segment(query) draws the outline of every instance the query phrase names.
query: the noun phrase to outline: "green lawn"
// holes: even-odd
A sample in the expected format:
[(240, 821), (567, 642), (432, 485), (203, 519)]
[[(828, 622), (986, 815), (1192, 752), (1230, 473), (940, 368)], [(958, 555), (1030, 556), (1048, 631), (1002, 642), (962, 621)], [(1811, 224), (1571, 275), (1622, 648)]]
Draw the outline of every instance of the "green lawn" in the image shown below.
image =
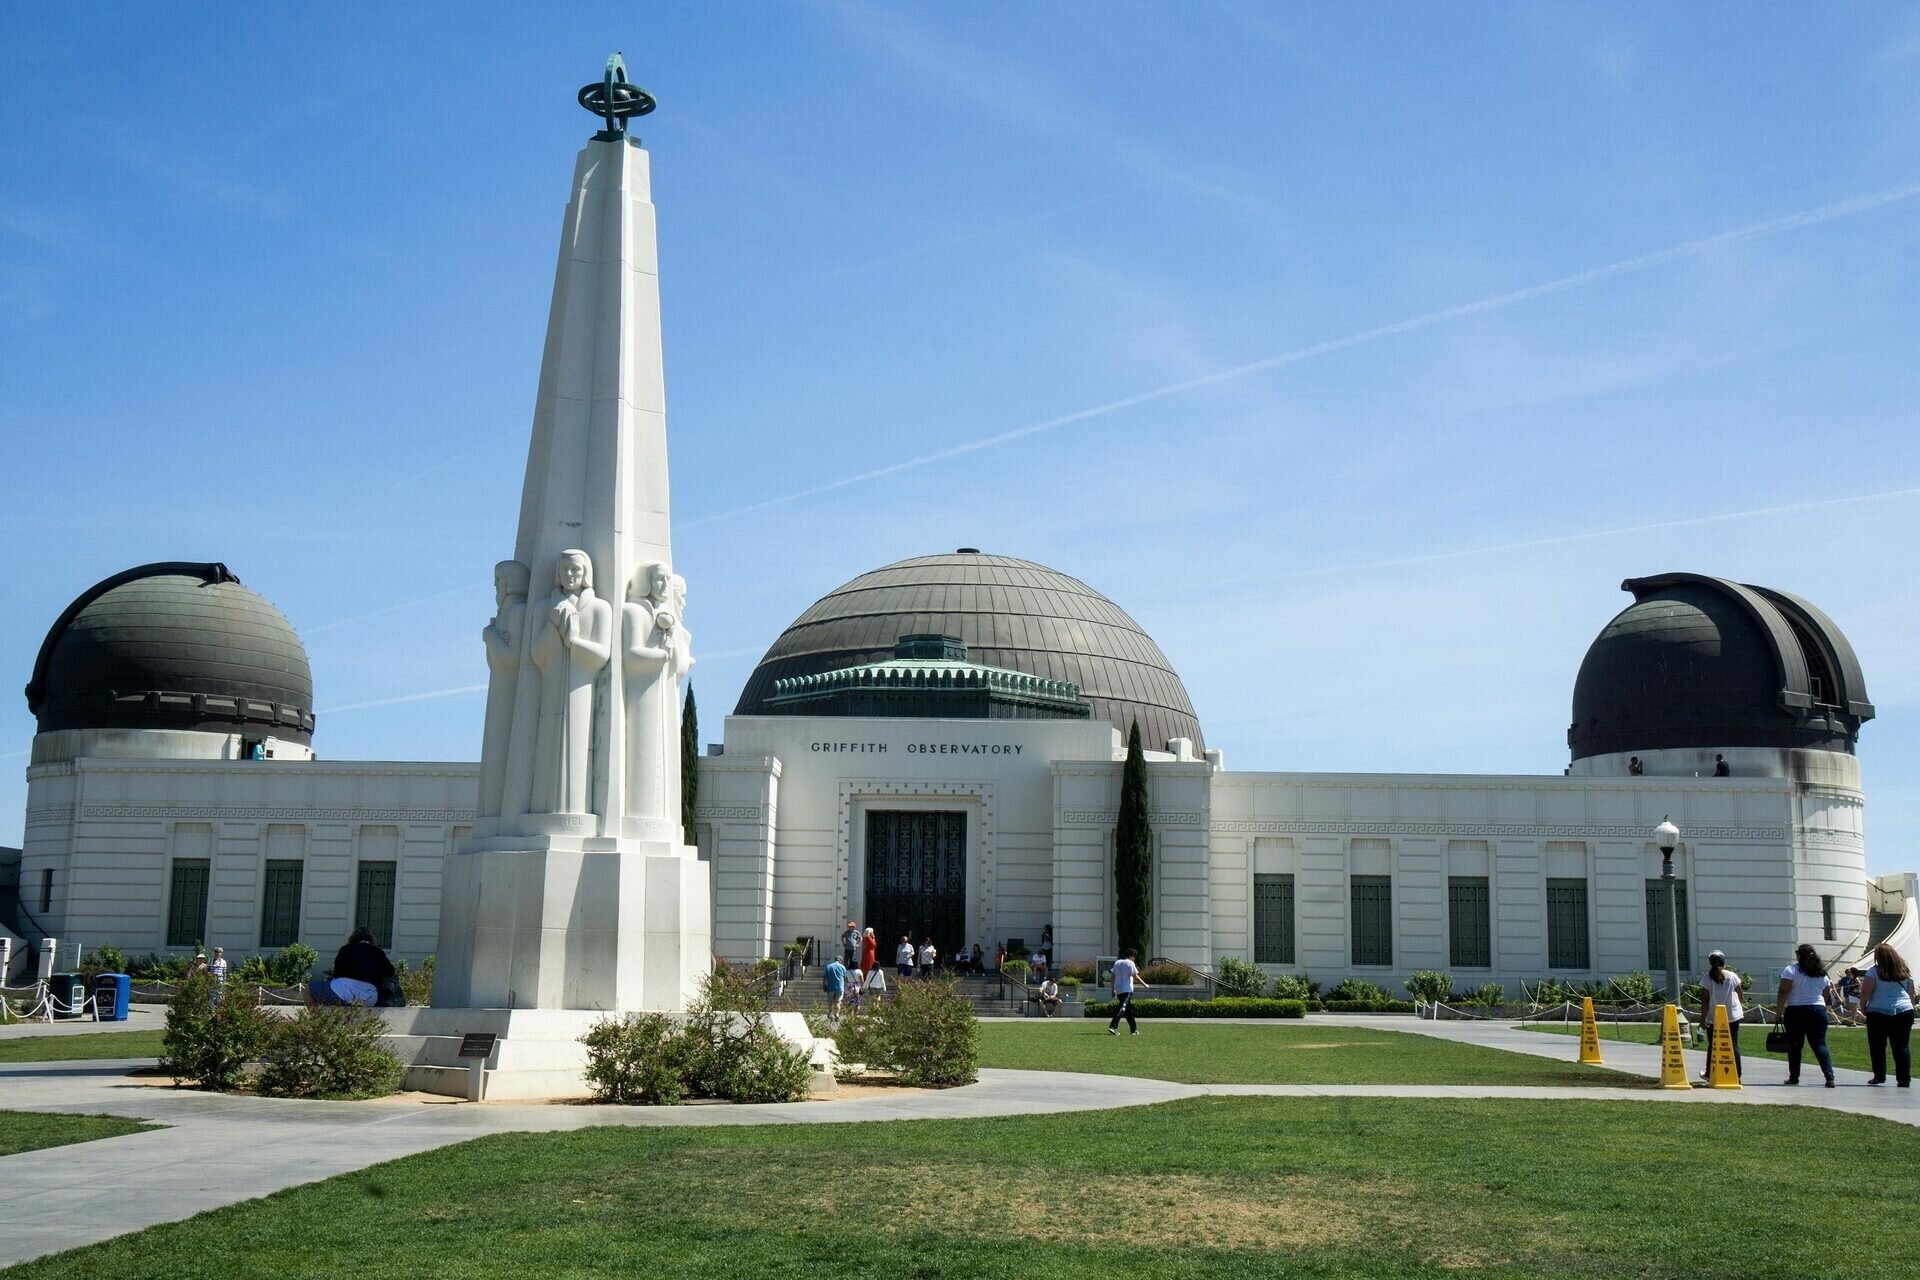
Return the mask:
[(1652, 1087), (1647, 1077), (1386, 1030), (1289, 1022), (1255, 1025), (1185, 1021), (1143, 1022), (1140, 1036), (1108, 1036), (1104, 1022), (1076, 1020), (982, 1023), (980, 1066), (1125, 1075), (1191, 1083), (1588, 1085)]
[(51, 1114), (10, 1111), (0, 1111), (0, 1157), (31, 1151), (135, 1133), (161, 1127), (109, 1116)]
[(163, 1031), (146, 1030), (67, 1035), (34, 1034), (12, 1035), (0, 1039), (0, 1062), (70, 1061), (95, 1059), (156, 1058), (160, 1056)]
[[(1836, 1068), (1871, 1071), (1864, 1028), (1836, 1027), (1828, 1029), (1828, 1046)], [(1597, 1025), (1604, 1059), (1607, 1041), (1652, 1044), (1658, 1041), (1658, 1027), (1646, 1024), (1611, 1024), (1602, 1022)], [(1740, 1047), (1743, 1060), (1761, 1059), (1782, 1065), (1780, 1078), (1784, 1079), (1785, 1054), (1769, 1054), (1764, 1047), (1766, 1029), (1756, 1024), (1742, 1027)], [(1529, 1025), (1526, 1029), (1556, 1034), (1578, 1035), (1578, 1022), (1568, 1026), (1540, 1024)], [(1689, 1069), (1697, 1071), (1705, 1068), (1704, 1039), (1698, 1048), (1687, 1046)], [(1802, 1080), (1819, 1076), (1819, 1069), (1810, 1052), (1803, 1050)]]
[[(1692, 1106), (1592, 1101), (1213, 1098), (1116, 1111), (986, 1120), (698, 1128), (598, 1128), (562, 1134), (497, 1136), (393, 1162), (20, 1267), (19, 1277), (436, 1277), (454, 1275), (957, 1278), (968, 1277), (1437, 1277), (1471, 1269), (1502, 1277), (1861, 1277), (1892, 1257), (1881, 1244), (1818, 1231), (1779, 1231), (1782, 1186), (1851, 1186), (1861, 1170), (1909, 1167), (1914, 1131), (1885, 1121), (1800, 1108)], [(1875, 1213), (1896, 1224), (1920, 1214), (1920, 1179), (1890, 1175), (1875, 1182)], [(1712, 1188), (1713, 1212), (1693, 1211), (1701, 1188)]]

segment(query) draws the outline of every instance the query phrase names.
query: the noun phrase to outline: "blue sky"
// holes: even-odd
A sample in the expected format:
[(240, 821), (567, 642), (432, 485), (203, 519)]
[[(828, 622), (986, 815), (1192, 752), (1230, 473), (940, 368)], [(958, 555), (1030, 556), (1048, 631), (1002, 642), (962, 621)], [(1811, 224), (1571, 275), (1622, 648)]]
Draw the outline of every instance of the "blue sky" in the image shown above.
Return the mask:
[[(219, 559), (284, 610), (308, 642), (322, 715), (315, 747), (328, 758), (474, 758), (485, 668), (476, 634), (490, 611), (489, 566), (510, 549), (559, 221), (574, 153), (594, 127), (571, 98), (615, 47), (663, 105), (644, 124), (659, 214), (678, 568), (687, 576), (708, 739), (762, 650), (809, 602), (862, 570), (962, 544), (1048, 563), (1110, 594), (1162, 643), (1231, 768), (1559, 773), (1574, 672), (1632, 576), (1685, 569), (1805, 594), (1849, 632), (1881, 715), (1862, 735), (1872, 869), (1920, 865), (1920, 462), (1911, 419), (1920, 395), (1920, 12), (1891, 4), (1822, 11), (1732, 6), (841, 5), (837, 3), (554, 8), (458, 5), (11, 7), (0, 18), (0, 519), (0, 667), (22, 686), (45, 628), (80, 589), (149, 559)], [(19, 695), (0, 700), (0, 843), (18, 843), (31, 721)]]

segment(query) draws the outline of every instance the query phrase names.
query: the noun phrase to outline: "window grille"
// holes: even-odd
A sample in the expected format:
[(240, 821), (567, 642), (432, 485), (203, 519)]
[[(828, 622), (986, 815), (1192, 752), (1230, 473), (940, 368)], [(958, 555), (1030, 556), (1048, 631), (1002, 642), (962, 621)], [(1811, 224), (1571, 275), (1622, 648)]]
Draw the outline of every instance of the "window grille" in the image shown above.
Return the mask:
[(1391, 877), (1379, 875), (1355, 875), (1350, 877), (1350, 895), (1352, 938), (1351, 956), (1353, 965), (1387, 966), (1392, 964)]
[(259, 944), (262, 948), (284, 947), (297, 940), (304, 865), (298, 861), (269, 860), (265, 865), (264, 893)]
[(362, 861), (357, 867), (354, 926), (371, 930), (376, 944), (384, 949), (392, 946), (392, 939), (397, 877), (397, 865), (390, 861)]
[[(1650, 971), (1664, 971), (1666, 965), (1667, 929), (1668, 916), (1661, 879), (1652, 877), (1646, 881), (1646, 896), (1649, 946), (1648, 967)], [(1679, 929), (1678, 951), (1680, 968), (1683, 972), (1691, 969), (1687, 881), (1677, 878), (1672, 883), (1675, 889)]]
[(1464, 968), (1491, 968), (1489, 881), (1487, 877), (1453, 876), (1448, 879), (1449, 960), (1450, 966)]
[(1548, 878), (1547, 884), (1548, 968), (1583, 970), (1591, 968), (1588, 922), (1588, 885), (1584, 879), (1566, 878)]
[(1295, 964), (1295, 901), (1294, 878), (1293, 874), (1256, 874), (1254, 878), (1254, 894), (1255, 962), (1260, 963)]
[(188, 947), (200, 944), (205, 939), (210, 867), (210, 859), (176, 859), (172, 865), (166, 945), (170, 947)]

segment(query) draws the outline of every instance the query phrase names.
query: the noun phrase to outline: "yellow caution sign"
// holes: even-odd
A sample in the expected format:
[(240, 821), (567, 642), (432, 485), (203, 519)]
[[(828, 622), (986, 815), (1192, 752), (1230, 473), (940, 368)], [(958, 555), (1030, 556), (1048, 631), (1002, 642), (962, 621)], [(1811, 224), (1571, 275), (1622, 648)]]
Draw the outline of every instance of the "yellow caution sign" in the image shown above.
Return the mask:
[(1742, 1089), (1734, 1057), (1732, 1035), (1725, 1005), (1716, 1005), (1713, 1012), (1713, 1023), (1709, 1038), (1708, 1078), (1710, 1087), (1716, 1089)]
[(1601, 1064), (1602, 1060), (1592, 997), (1582, 997), (1582, 1016), (1580, 1038), (1579, 1062), (1585, 1064)]
[(1663, 1009), (1661, 1031), (1661, 1068), (1660, 1087), (1667, 1089), (1689, 1089), (1690, 1085), (1687, 1079), (1680, 1036), (1677, 1005), (1667, 1004)]

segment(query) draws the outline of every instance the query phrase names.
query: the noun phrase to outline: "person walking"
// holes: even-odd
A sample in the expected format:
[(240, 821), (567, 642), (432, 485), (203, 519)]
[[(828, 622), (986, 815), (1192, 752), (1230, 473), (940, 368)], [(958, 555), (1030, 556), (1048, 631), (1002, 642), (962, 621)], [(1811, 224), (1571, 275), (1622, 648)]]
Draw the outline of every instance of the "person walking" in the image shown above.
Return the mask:
[(840, 937), (842, 963), (844, 968), (850, 969), (856, 966), (861, 944), (862, 936), (859, 928), (854, 920), (849, 919)]
[(839, 1023), (849, 972), (847, 965), (841, 959), (833, 959), (823, 969), (823, 987), (828, 999), (827, 1021), (832, 1024)]
[(1782, 1026), (1788, 1037), (1788, 1085), (1799, 1085), (1803, 1044), (1811, 1048), (1825, 1078), (1826, 1088), (1836, 1087), (1834, 1070), (1826, 1039), (1833, 984), (1822, 959), (1812, 945), (1804, 943), (1796, 947), (1795, 962), (1783, 968), (1776, 1001)]
[(1119, 1021), (1124, 1017), (1128, 1025), (1130, 1036), (1138, 1036), (1138, 1028), (1132, 1008), (1132, 998), (1135, 988), (1151, 986), (1139, 975), (1136, 950), (1128, 949), (1123, 957), (1115, 962), (1110, 972), (1116, 1007), (1108, 1029), (1109, 1035), (1117, 1035)]
[(219, 1004), (229, 970), (229, 966), (222, 947), (216, 946), (208, 970), (213, 982), (211, 996), (213, 1003)]
[(938, 960), (938, 952), (930, 936), (924, 938), (918, 952), (920, 977), (930, 979), (934, 976)]
[(877, 963), (877, 939), (874, 929), (870, 926), (864, 929), (860, 944), (859, 970), (863, 976), (870, 974), (875, 968)]
[(1726, 958), (1723, 952), (1715, 950), (1708, 957), (1709, 969), (1702, 984), (1701, 1011), (1700, 1021), (1708, 1036), (1708, 1069), (1700, 1074), (1702, 1079), (1711, 1079), (1714, 1022), (1713, 1010), (1718, 1007), (1726, 1007), (1736, 1079), (1742, 1070), (1742, 1060), (1739, 1045), (1739, 1032), (1744, 1013), (1742, 997), (1743, 981), (1740, 975), (1726, 966)]
[(896, 958), (897, 976), (904, 980), (912, 977), (914, 973), (916, 955), (914, 947), (908, 935), (902, 935), (896, 948)]
[(1910, 1039), (1915, 1019), (1915, 983), (1907, 964), (1892, 946), (1882, 943), (1874, 948), (1874, 964), (1865, 971), (1862, 980), (1862, 1007), (1865, 1013), (1869, 1051), (1873, 1074), (1869, 1084), (1885, 1083), (1887, 1049), (1892, 1050), (1897, 1087), (1906, 1088), (1912, 1083)]

